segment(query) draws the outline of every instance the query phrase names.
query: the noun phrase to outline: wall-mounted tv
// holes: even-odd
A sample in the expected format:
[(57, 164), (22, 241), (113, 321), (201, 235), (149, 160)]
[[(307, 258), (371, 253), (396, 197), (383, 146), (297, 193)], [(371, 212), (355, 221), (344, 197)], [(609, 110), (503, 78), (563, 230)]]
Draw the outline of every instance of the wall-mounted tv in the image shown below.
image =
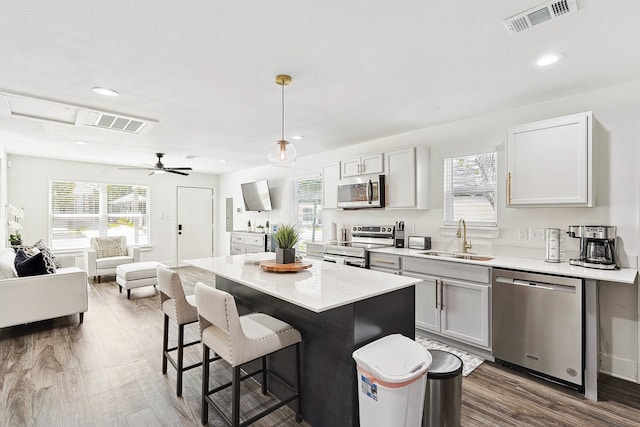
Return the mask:
[(242, 194), (246, 212), (247, 211), (271, 211), (272, 207), (268, 184), (267, 180), (258, 180), (260, 181), (245, 183), (241, 184)]

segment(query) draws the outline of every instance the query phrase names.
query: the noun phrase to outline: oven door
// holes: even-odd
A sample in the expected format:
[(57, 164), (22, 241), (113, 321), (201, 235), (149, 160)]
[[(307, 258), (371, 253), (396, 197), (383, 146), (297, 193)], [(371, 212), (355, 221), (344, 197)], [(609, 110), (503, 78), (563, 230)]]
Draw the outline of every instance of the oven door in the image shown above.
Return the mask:
[(341, 180), (338, 186), (338, 207), (345, 209), (376, 208), (383, 208), (385, 205), (385, 196), (384, 191), (385, 187), (384, 180), (384, 175), (370, 175), (350, 178)]
[(324, 261), (358, 267), (362, 268), (366, 268), (366, 263), (364, 258), (352, 257), (335, 255), (329, 254), (324, 254)]

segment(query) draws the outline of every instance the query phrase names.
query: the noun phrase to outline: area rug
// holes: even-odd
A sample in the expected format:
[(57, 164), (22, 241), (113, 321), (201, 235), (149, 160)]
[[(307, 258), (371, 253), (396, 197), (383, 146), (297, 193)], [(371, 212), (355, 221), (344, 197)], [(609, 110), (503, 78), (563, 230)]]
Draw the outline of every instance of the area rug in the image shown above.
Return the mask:
[(416, 335), (416, 341), (428, 350), (440, 350), (452, 353), (459, 357), (463, 363), (463, 376), (465, 377), (484, 362), (484, 359), (479, 356), (470, 353), (448, 345), (420, 336)]

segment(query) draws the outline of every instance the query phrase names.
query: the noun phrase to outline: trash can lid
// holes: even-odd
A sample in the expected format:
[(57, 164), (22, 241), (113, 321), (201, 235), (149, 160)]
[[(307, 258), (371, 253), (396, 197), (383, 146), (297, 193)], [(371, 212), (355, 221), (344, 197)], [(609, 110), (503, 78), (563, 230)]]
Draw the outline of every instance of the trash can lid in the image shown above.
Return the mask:
[(428, 378), (440, 379), (451, 378), (459, 375), (462, 373), (463, 365), (462, 360), (454, 354), (440, 350), (429, 350), (432, 356), (432, 362), (427, 375)]
[(402, 383), (419, 377), (425, 374), (432, 362), (431, 353), (415, 341), (400, 334), (393, 334), (381, 338), (354, 351), (352, 356), (358, 365), (370, 374), (386, 382), (395, 383)]

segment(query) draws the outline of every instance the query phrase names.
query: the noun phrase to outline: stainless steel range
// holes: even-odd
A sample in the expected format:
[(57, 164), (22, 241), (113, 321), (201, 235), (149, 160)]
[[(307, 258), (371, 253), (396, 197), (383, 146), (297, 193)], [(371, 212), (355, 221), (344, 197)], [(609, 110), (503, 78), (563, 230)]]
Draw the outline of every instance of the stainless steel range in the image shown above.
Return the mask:
[(376, 248), (387, 247), (392, 247), (394, 243), (394, 226), (390, 225), (376, 226), (366, 225), (359, 225), (351, 227), (351, 240), (347, 241), (342, 241), (336, 244), (331, 244), (325, 245), (324, 254), (324, 261), (339, 263), (363, 268), (367, 268), (368, 260), (368, 250)]

